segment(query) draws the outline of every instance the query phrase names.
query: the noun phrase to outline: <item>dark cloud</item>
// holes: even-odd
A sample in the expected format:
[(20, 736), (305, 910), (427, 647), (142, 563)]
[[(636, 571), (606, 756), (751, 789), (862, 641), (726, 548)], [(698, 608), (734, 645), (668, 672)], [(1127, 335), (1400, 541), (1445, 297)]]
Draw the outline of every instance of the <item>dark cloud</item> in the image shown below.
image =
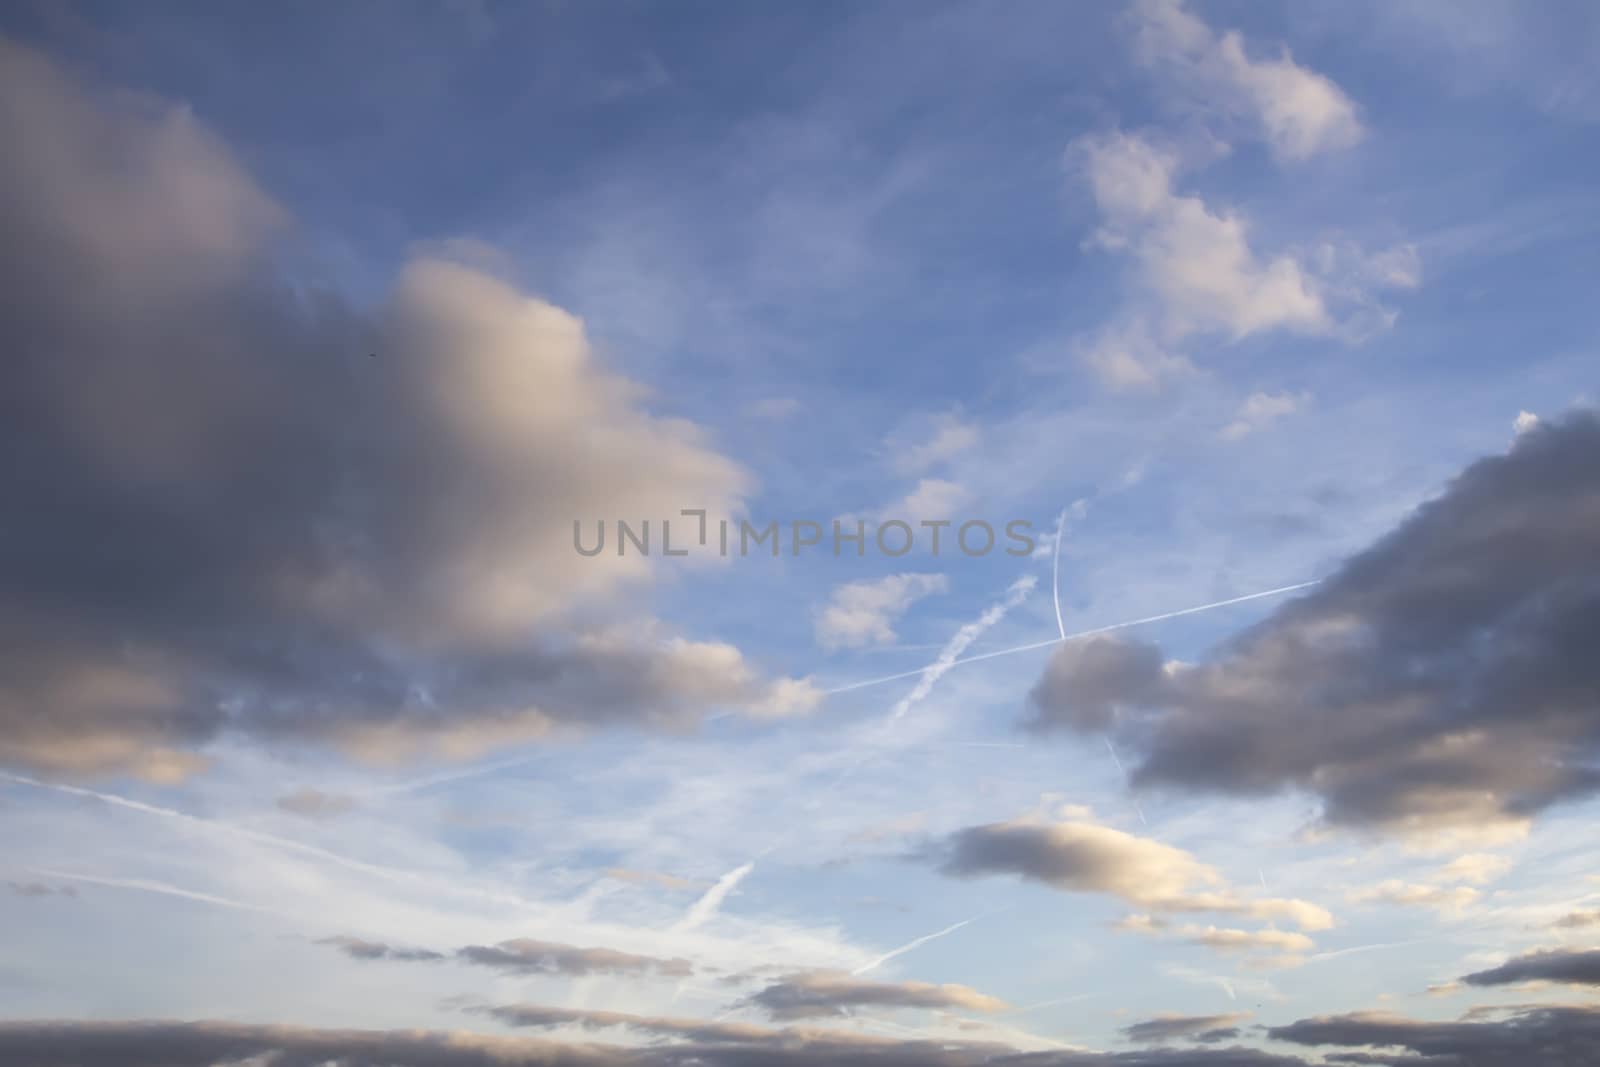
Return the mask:
[(572, 520), (673, 515), (682, 507), (736, 508), (748, 478), (687, 423), (644, 412), (637, 388), (596, 366), (579, 320), (474, 269), (435, 258), (409, 263), (386, 298), (361, 308), (313, 278), (293, 255), (291, 220), (183, 109), (87, 92), (40, 56), (0, 39), (0, 368), (0, 657), (0, 763), (65, 774), (130, 772), (165, 781), (194, 771), (197, 748), (225, 731), (332, 745), (371, 759), (473, 755), (489, 747), (565, 730), (616, 723), (684, 727), (717, 704), (763, 714), (795, 709), (815, 698), (804, 684), (764, 682), (730, 645), (680, 640), (623, 598), (650, 570), (640, 557), (575, 557)]
[(1570, 984), (1600, 986), (1600, 949), (1588, 950), (1552, 949), (1532, 952), (1516, 957), (1497, 967), (1464, 976), (1461, 980), (1469, 985), (1492, 986), (1534, 981), (1545, 981)]
[(35, 898), (52, 897), (77, 897), (77, 889), (68, 885), (55, 886), (37, 882), (23, 882), (9, 881), (5, 883), (8, 890), (19, 896)]
[(1131, 1041), (1142, 1043), (1162, 1043), (1182, 1040), (1203, 1043), (1216, 1043), (1227, 1040), (1236, 1040), (1241, 1032), (1236, 1024), (1250, 1017), (1248, 1013), (1230, 1013), (1224, 1014), (1193, 1016), (1165, 1015), (1135, 1023), (1123, 1028), (1124, 1035)]
[(1600, 419), (1585, 411), (1521, 435), (1509, 453), (1479, 460), (1384, 538), (1201, 664), (1167, 669), (1153, 645), (1107, 638), (1062, 647), (1033, 693), (1033, 727), (1117, 731), (1140, 758), (1135, 783), (1249, 794), (1296, 786), (1320, 795), (1329, 823), (1423, 831), (1445, 827), (1501, 833), (1557, 801), (1591, 794), (1600, 784), (1600, 660), (1593, 652), (1600, 629)]
[(456, 955), (467, 962), (513, 972), (558, 974), (570, 976), (597, 974), (624, 975), (656, 974), (668, 977), (689, 977), (694, 971), (689, 961), (679, 958), (661, 958), (634, 954), (606, 948), (586, 948), (528, 939), (513, 939), (491, 946), (469, 946), (459, 949)]
[(1006, 1010), (1002, 1001), (962, 985), (937, 985), (919, 982), (887, 983), (867, 981), (840, 972), (806, 972), (783, 977), (748, 998), (748, 1002), (764, 1011), (773, 1019), (787, 1021), (803, 1019), (847, 1016), (855, 1010), (865, 1008), (914, 1008), (994, 1012)]
[(352, 958), (360, 960), (389, 960), (414, 962), (443, 960), (447, 958), (444, 954), (426, 949), (396, 947), (380, 942), (374, 942), (346, 936), (337, 936), (318, 940), (317, 944), (332, 945)]
[(208, 1022), (26, 1022), (0, 1023), (0, 1067), (220, 1067), (253, 1059), (279, 1067), (318, 1067), (335, 1062), (341, 1067), (1307, 1067), (1302, 1059), (1246, 1049), (1163, 1049), (1118, 1053), (1078, 1052), (1018, 1053), (999, 1045), (893, 1040), (830, 1032), (752, 1029), (743, 1039), (724, 1032), (721, 1040), (629, 1047), (449, 1032), (332, 1030)]
[(1397, 1050), (1393, 1057), (1374, 1052), (1369, 1059), (1343, 1061), (1448, 1067), (1587, 1067), (1595, 1063), (1600, 1044), (1600, 1010), (1580, 1007), (1536, 1006), (1516, 1009), (1504, 1018), (1434, 1022), (1378, 1013), (1363, 1013), (1310, 1019), (1268, 1029), (1267, 1035), (1274, 1040), (1307, 1046)]
[(334, 818), (355, 808), (355, 799), (344, 795), (326, 793), (313, 788), (303, 788), (278, 798), (276, 804), (281, 810), (307, 818), (320, 819)]
[(656, 975), (675, 978), (690, 977), (695, 971), (687, 959), (653, 957), (597, 947), (585, 947), (527, 939), (511, 939), (491, 946), (469, 945), (448, 954), (426, 949), (403, 948), (347, 936), (324, 938), (317, 943), (336, 947), (353, 958), (362, 960), (433, 961), (454, 958), (467, 963), (515, 973), (534, 974), (553, 974), (574, 977), (593, 975)]

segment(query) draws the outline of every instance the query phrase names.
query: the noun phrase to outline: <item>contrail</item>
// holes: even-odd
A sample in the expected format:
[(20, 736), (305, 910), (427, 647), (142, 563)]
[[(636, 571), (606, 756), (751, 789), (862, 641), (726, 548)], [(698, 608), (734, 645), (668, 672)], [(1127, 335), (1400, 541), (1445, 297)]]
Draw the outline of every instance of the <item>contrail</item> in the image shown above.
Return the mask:
[(1375, 943), (1313, 954), (1305, 958), (1305, 962), (1319, 962), (1351, 954), (1423, 943), (1428, 940), (1419, 938), (1393, 942)]
[(889, 961), (932, 941), (942, 938), (972, 923), (982, 916), (976, 916), (970, 919), (959, 922), (937, 932), (920, 937), (885, 954), (851, 972), (852, 976), (859, 976), (874, 970)]
[[(1104, 740), (1112, 759), (1121, 775), (1127, 780), (1127, 772), (1109, 737), (1105, 735)], [(1143, 826), (1149, 824), (1137, 799), (1133, 799), (1133, 804)]]
[(726, 898), (738, 884), (752, 872), (755, 865), (753, 860), (725, 874), (692, 905), (684, 917), (673, 929), (678, 932), (695, 929), (713, 917), (718, 911)]
[(236, 909), (267, 913), (290, 918), (299, 918), (281, 910), (196, 891), (188, 890), (165, 883), (143, 879), (102, 877), (75, 873), (46, 868), (26, 868), (33, 873), (43, 876), (107, 887), (148, 892)]
[(1069, 641), (1189, 615), (1250, 601), (1284, 594), (1317, 585), (1321, 578), (1196, 606), (1075, 632), (1058, 637), (1023, 645), (955, 659), (946, 664), (936, 662), (921, 668), (847, 684), (822, 691), (826, 695), (833, 695), (918, 676), (938, 668), (941, 674), (954, 666), (1037, 649)]
[(961, 654), (987, 630), (996, 624), (1014, 607), (1021, 603), (1031, 592), (1037, 582), (1030, 575), (1012, 584), (1003, 600), (991, 605), (975, 620), (961, 627), (946, 644), (934, 663), (915, 673), (923, 675), (917, 686), (893, 706), (889, 718), (890, 723), (907, 714), (911, 707), (925, 699), (939, 680), (960, 658)]
[(114, 794), (59, 783), (47, 782), (0, 770), (0, 779), (39, 789), (92, 799), (124, 809), (174, 820), (197, 829), (296, 853), (360, 873), (393, 882), (429, 886), (456, 894), (473, 896), (528, 909), (535, 907), (530, 902), (514, 895), (470, 888), (404, 870), (352, 859), (328, 850), (291, 839), (134, 800)]
[(1066, 635), (1060, 604), (1059, 589), (1059, 559), (1061, 543), (1064, 532), (1067, 512), (1064, 507), (1058, 516), (1053, 547), (1052, 578), (1052, 587), (1055, 613), (1060, 638), (1065, 641)]

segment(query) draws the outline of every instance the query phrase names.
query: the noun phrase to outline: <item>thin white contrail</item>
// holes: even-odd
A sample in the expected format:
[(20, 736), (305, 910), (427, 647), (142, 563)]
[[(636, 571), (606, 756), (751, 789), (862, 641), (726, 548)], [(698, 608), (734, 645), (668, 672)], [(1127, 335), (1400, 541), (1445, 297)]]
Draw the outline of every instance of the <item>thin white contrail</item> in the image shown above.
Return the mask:
[(1066, 509), (1062, 509), (1058, 516), (1053, 547), (1052, 578), (1052, 587), (1054, 606), (1059, 635), (1062, 640), (1066, 639), (1066, 633), (1060, 605), (1059, 586), (1059, 561), (1061, 542), (1064, 534), (1066, 515)]
[(1427, 939), (1418, 938), (1393, 942), (1374, 943), (1313, 954), (1305, 958), (1306, 963), (1325, 961), (1347, 955), (1424, 943)]
[(235, 909), (259, 912), (296, 918), (278, 909), (182, 888), (166, 883), (143, 879), (95, 876), (46, 868), (25, 868), (33, 873), (43, 876), (105, 887), (153, 893)]
[[(1321, 578), (1182, 609), (1075, 632), (1058, 637), (1004, 649), (958, 658), (942, 666), (942, 671), (964, 664), (1029, 651), (1087, 637), (1166, 620), (1296, 591), (1319, 584)], [(874, 686), (921, 675), (942, 665), (937, 662), (921, 668), (852, 683), (824, 690), (824, 695), (832, 695)]]
[[(1121, 775), (1127, 780), (1127, 772), (1114, 747), (1109, 736), (1105, 736), (1104, 740), (1112, 759)], [(1137, 799), (1133, 799), (1133, 804), (1143, 826), (1149, 824)]]
[(920, 937), (885, 954), (851, 972), (852, 976), (860, 976), (878, 968), (887, 962), (932, 941), (942, 938), (972, 923), (982, 916), (976, 916), (952, 925), (934, 933)]
[(150, 804), (114, 794), (61, 783), (43, 781), (0, 770), (0, 779), (44, 790), (97, 800), (107, 804), (140, 813), (165, 818), (204, 831), (300, 854), (353, 871), (393, 882), (428, 886), (457, 894), (474, 896), (524, 908), (534, 908), (533, 903), (514, 895), (466, 887), (414, 872), (352, 859), (329, 850), (287, 838)]
[(695, 929), (715, 916), (724, 901), (737, 885), (753, 871), (755, 865), (753, 860), (725, 874), (695, 902), (673, 930), (680, 932)]
[(891, 723), (901, 718), (915, 705), (927, 697), (937, 682), (960, 660), (961, 654), (985, 632), (1003, 619), (1010, 609), (1018, 605), (1030, 594), (1036, 584), (1031, 575), (1014, 583), (1008, 588), (1006, 598), (988, 607), (976, 620), (961, 627), (946, 644), (935, 662), (917, 673), (922, 676), (916, 687), (893, 706), (889, 718)]

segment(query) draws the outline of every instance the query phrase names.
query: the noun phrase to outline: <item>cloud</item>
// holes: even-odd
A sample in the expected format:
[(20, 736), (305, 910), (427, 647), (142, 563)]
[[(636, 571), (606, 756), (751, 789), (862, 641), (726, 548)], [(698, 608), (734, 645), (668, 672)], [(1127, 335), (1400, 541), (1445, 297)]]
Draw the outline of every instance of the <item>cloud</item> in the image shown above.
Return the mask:
[(694, 969), (688, 960), (640, 955), (607, 948), (583, 947), (523, 938), (504, 941), (494, 945), (470, 945), (459, 948), (452, 954), (417, 948), (400, 948), (347, 936), (325, 938), (317, 943), (334, 946), (353, 959), (368, 961), (432, 962), (453, 958), (466, 963), (515, 974), (541, 974), (581, 977), (589, 975), (691, 977)]
[(1301, 161), (1322, 153), (1350, 147), (1360, 140), (1364, 132), (1354, 103), (1333, 81), (1298, 64), (1285, 48), (1274, 58), (1251, 58), (1240, 33), (1232, 30), (1219, 35), (1176, 0), (1145, 0), (1136, 7), (1137, 50), (1144, 63), (1167, 77), (1181, 92), (1195, 100), (1204, 110), (1250, 121), (1282, 160)]
[(354, 798), (339, 794), (330, 794), (308, 787), (296, 790), (279, 798), (276, 802), (277, 807), (287, 812), (308, 818), (319, 819), (332, 818), (352, 810), (355, 806)]
[(1483, 884), (1496, 880), (1511, 870), (1513, 863), (1507, 857), (1486, 853), (1473, 853), (1460, 856), (1439, 870), (1439, 877), (1445, 881)]
[(1591, 1061), (1596, 1042), (1600, 1040), (1600, 1011), (1590, 1008), (1555, 1006), (1530, 1006), (1511, 1010), (1504, 1018), (1454, 1021), (1415, 1020), (1385, 1013), (1362, 1013), (1319, 1017), (1269, 1029), (1266, 1035), (1273, 1040), (1302, 1045), (1365, 1049), (1398, 1049), (1417, 1058), (1403, 1058), (1399, 1053), (1377, 1054), (1367, 1062), (1473, 1067), (1522, 1067), (1530, 1062), (1530, 1049), (1537, 1049), (1538, 1063), (1577, 1065)]
[(439, 961), (447, 958), (444, 954), (426, 949), (402, 948), (346, 936), (336, 936), (322, 939), (316, 943), (333, 946), (353, 959), (365, 961), (387, 960), (413, 962)]
[(1568, 913), (1554, 924), (1557, 928), (1570, 929), (1579, 929), (1595, 925), (1600, 925), (1600, 910), (1592, 910)]
[(960, 1010), (992, 1013), (1007, 1010), (1004, 1002), (965, 986), (952, 984), (938, 985), (920, 982), (884, 983), (865, 980), (843, 973), (827, 972), (808, 972), (784, 977), (749, 997), (748, 1001), (776, 1020), (785, 1021), (804, 1019), (848, 1016), (857, 1008), (912, 1008), (932, 1010)]
[(1251, 1017), (1250, 1012), (1194, 1016), (1162, 1015), (1123, 1027), (1123, 1034), (1131, 1041), (1139, 1043), (1162, 1043), (1180, 1040), (1209, 1043), (1235, 1039), (1239, 1033), (1238, 1024)]
[(946, 463), (979, 444), (980, 434), (978, 428), (954, 415), (943, 415), (934, 420), (930, 436), (916, 443), (901, 444), (891, 441), (889, 446), (894, 450), (893, 462), (895, 469), (903, 475), (918, 475), (933, 467)]
[(1583, 412), (1523, 435), (1509, 452), (1475, 462), (1393, 531), (1310, 590), (1228, 644), (1207, 663), (1169, 666), (1155, 646), (1130, 640), (1086, 650), (1063, 645), (1034, 691), (1031, 727), (1117, 732), (1141, 760), (1134, 773), (1135, 784), (1256, 795), (1296, 786), (1322, 798), (1324, 819), (1331, 824), (1482, 838), (1519, 833), (1534, 814), (1560, 801), (1592, 794), (1600, 783), (1594, 760), (1600, 753), (1600, 665), (1589, 652), (1600, 611), (1600, 419)]
[(922, 520), (937, 521), (959, 518), (961, 512), (973, 499), (973, 494), (964, 486), (956, 482), (940, 478), (922, 478), (908, 494), (883, 510), (876, 518), (879, 523), (897, 520), (910, 524), (916, 533)]
[(1225, 440), (1237, 440), (1269, 426), (1278, 420), (1294, 413), (1310, 402), (1310, 395), (1306, 393), (1293, 394), (1286, 392), (1273, 393), (1255, 392), (1250, 395), (1241, 406), (1233, 421), (1220, 431), (1219, 436)]
[(817, 616), (815, 623), (817, 638), (824, 647), (831, 648), (889, 644), (897, 639), (892, 625), (917, 601), (927, 596), (948, 591), (948, 580), (943, 574), (903, 573), (876, 580), (866, 580), (842, 584), (834, 588), (830, 601)]
[[(691, 1041), (628, 1047), (448, 1031), (398, 1030), (344, 1030), (215, 1022), (119, 1022), (23, 1021), (0, 1023), (0, 1067), (123, 1067), (130, 1062), (159, 1063), (166, 1067), (218, 1067), (245, 1062), (269, 1062), (276, 1067), (308, 1067), (333, 1062), (345, 1067), (980, 1067), (1010, 1060), (1033, 1067), (1306, 1067), (1302, 1059), (1242, 1048), (1149, 1050), (1136, 1053), (1107, 1053), (1073, 1050), (1020, 1054), (1003, 1045), (942, 1040), (895, 1040), (835, 1031), (754, 1028), (725, 1024), (686, 1025)], [(533, 1026), (545, 1026), (565, 1015), (571, 1025), (596, 1027), (606, 1013), (561, 1009), (507, 1008), (499, 1018), (513, 1026), (520, 1010)], [(675, 1021), (640, 1018), (634, 1029), (676, 1034)]]
[(8, 881), (4, 884), (9, 891), (18, 896), (29, 898), (64, 897), (77, 897), (77, 890), (71, 886), (54, 886), (36, 882), (26, 882)]
[(1446, 887), (1405, 882), (1391, 879), (1372, 887), (1352, 892), (1347, 898), (1354, 903), (1383, 903), (1404, 906), (1417, 906), (1452, 912), (1459, 911), (1475, 903), (1480, 897), (1479, 891), (1467, 886)]
[(1264, 950), (1292, 955), (1310, 952), (1315, 946), (1310, 938), (1300, 933), (1270, 929), (1252, 931), (1212, 926), (1185, 925), (1177, 928), (1176, 933), (1182, 939), (1191, 943), (1226, 952)]
[[(1014, 875), (1068, 892), (1104, 893), (1149, 911), (1177, 913), (1208, 912), (1239, 914), (1267, 921), (1285, 918), (1308, 930), (1327, 929), (1333, 922), (1326, 910), (1308, 902), (1290, 899), (1245, 897), (1228, 888), (1220, 874), (1182, 849), (1088, 821), (1038, 822), (1020, 821), (965, 827), (923, 851), (920, 856), (935, 863), (943, 874), (964, 878), (992, 875)], [(1163, 928), (1147, 922), (1143, 928)]]
[(692, 424), (647, 412), (640, 387), (597, 366), (579, 319), (482, 272), (444, 259), (416, 259), (369, 309), (292, 270), (289, 219), (184, 110), (92, 96), (34, 53), (0, 41), (0, 138), (9, 148), (0, 179), (0, 266), (9, 295), (0, 311), (1, 454), (28, 459), (0, 469), (0, 495), (11, 503), (0, 572), (0, 632), (8, 684), (0, 693), (0, 762), (66, 775), (129, 772), (167, 782), (194, 772), (206, 742), (234, 731), (277, 742), (327, 744), (364, 758), (469, 757), (496, 746), (613, 723), (683, 728), (717, 705), (757, 714), (814, 703), (801, 682), (763, 680), (732, 646), (683, 638), (638, 611), (638, 585), (652, 574), (641, 557), (575, 556), (573, 520), (673, 514), (686, 505), (735, 513), (750, 479)]
[(1579, 985), (1600, 986), (1600, 949), (1580, 950), (1551, 949), (1532, 952), (1518, 956), (1497, 967), (1463, 976), (1462, 982), (1475, 986), (1494, 986), (1530, 982), (1551, 982)]

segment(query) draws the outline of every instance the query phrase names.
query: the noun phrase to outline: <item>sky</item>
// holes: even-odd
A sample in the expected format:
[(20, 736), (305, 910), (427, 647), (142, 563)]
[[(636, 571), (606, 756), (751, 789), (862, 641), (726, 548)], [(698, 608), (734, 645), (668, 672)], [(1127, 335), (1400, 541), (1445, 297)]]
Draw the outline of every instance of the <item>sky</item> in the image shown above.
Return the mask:
[(0, 22), (0, 1067), (465, 1067), (518, 1064), (572, 1067), (1219, 1067), (1580, 1065), (1600, 1046), (1600, 660), (1600, 330), (1592, 295), (1600, 267), (1600, 10), (1580, 2), (1218, 3), (441, 3), (18, 3)]

